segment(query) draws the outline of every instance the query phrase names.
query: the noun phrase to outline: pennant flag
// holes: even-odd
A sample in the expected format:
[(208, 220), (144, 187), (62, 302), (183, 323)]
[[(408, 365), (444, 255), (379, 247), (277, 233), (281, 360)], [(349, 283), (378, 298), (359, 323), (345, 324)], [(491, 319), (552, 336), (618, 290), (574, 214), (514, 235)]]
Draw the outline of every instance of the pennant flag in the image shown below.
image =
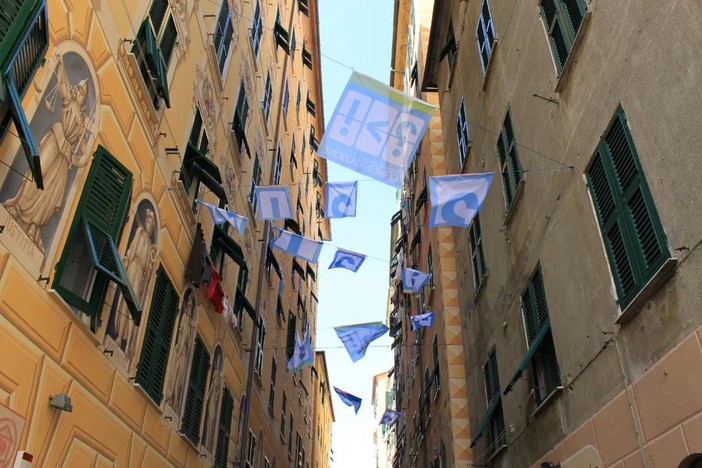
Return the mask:
[(288, 187), (283, 185), (273, 185), (255, 188), (255, 195), (258, 201), (258, 208), (260, 219), (267, 220), (288, 219), (293, 218), (293, 210)]
[(405, 293), (411, 293), (418, 294), (421, 290), (431, 277), (431, 274), (408, 268), (405, 268), (402, 273), (403, 291)]
[(362, 399), (358, 397), (348, 393), (334, 386), (334, 389), (342, 401), (348, 406), (354, 406), (355, 410), (356, 415), (361, 405)]
[(248, 218), (204, 202), (198, 199), (196, 202), (206, 207), (209, 211), (213, 221), (217, 225), (229, 222), (239, 233), (243, 235), (248, 222)]
[(431, 206), (429, 227), (448, 226), (469, 227), (472, 220), (483, 204), (493, 179), (493, 173), (483, 173), (479, 174), (467, 174), (443, 176), (430, 176), (429, 186)]
[(307, 365), (313, 365), (314, 361), (314, 354), (312, 351), (311, 341), (309, 335), (306, 331), (304, 339), (300, 339), (299, 334), (296, 334), (296, 340), (293, 355), (287, 365), (287, 369), (295, 372), (300, 370)]
[(406, 171), (428, 126), (431, 116), (437, 108), (372, 78), (354, 71), (330, 119), (330, 123), (325, 132), (318, 149), (317, 154), (322, 157), (391, 186), (398, 187), (402, 185)]
[(366, 258), (365, 255), (338, 248), (333, 260), (328, 269), (337, 268), (342, 268), (357, 272), (360, 267)]
[(390, 409), (386, 409), (382, 416), (379, 424), (392, 425), (398, 420), (401, 414), (401, 413)]
[(272, 246), (292, 255), (303, 259), (311, 263), (316, 264), (322, 248), (323, 242), (301, 236), (274, 226), (271, 227), (280, 233), (271, 243)]
[(412, 322), (412, 329), (415, 330), (422, 327), (432, 327), (434, 320), (435, 312), (430, 312), (416, 315), (410, 317)]
[(357, 193), (357, 189), (358, 181), (353, 182), (345, 182), (337, 183), (327, 182), (325, 188), (326, 205), (325, 218), (331, 218), (356, 217)]
[(381, 322), (368, 323), (335, 327), (336, 333), (343, 343), (353, 362), (360, 360), (365, 354), (367, 348), (370, 343), (383, 335), (388, 331), (388, 327)]

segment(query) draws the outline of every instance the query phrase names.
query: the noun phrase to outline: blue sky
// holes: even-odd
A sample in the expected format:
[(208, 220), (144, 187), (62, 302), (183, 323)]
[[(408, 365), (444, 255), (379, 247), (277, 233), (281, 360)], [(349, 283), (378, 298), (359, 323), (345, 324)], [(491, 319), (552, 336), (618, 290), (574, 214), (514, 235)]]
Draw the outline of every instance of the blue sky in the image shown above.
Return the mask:
[[(332, 220), (332, 245), (365, 254), (369, 256), (357, 273), (341, 269), (326, 270), (336, 249), (328, 246), (323, 249), (319, 264), (321, 269), (317, 345), (317, 349), (325, 349), (330, 377), (330, 384), (362, 398), (363, 402), (358, 415), (354, 414), (353, 408), (343, 405), (334, 392), (332, 396), (336, 420), (332, 430), (333, 468), (375, 467), (375, 453), (372, 436), (377, 424), (371, 405), (372, 379), (375, 374), (389, 370), (392, 365), (392, 355), (389, 348), (390, 340), (387, 335), (375, 341), (360, 361), (353, 363), (333, 330), (335, 326), (385, 320), (388, 286), (390, 220), (397, 207), (394, 189), (378, 182), (367, 181), (367, 177), (329, 162), (329, 181), (359, 181), (357, 217)], [(319, 0), (324, 105), (325, 119), (329, 119), (353, 69), (387, 83), (390, 74), (393, 1), (363, 0), (353, 1)]]

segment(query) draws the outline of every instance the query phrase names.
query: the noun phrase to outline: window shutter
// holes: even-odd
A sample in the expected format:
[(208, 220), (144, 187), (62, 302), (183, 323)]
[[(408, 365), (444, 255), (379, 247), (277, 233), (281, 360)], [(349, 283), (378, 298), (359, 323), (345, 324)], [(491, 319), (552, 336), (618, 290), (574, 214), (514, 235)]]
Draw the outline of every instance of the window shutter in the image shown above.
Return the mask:
[(548, 32), (550, 41), (555, 54), (559, 72), (565, 64), (569, 51), (569, 47), (566, 41), (562, 27), (561, 21), (555, 2), (561, 0), (542, 0), (541, 5), (542, 13)]
[(210, 366), (210, 356), (199, 334), (196, 338), (190, 375), (187, 398), (182, 420), (181, 432), (196, 446), (199, 442), (199, 432), (201, 419), (202, 407), (204, 402), (208, 373)]
[(214, 468), (227, 468), (227, 462), (233, 410), (234, 403), (230, 391), (225, 386), (222, 400), (220, 414), (218, 433), (217, 444), (215, 455)]
[(584, 8), (581, 8), (581, 2), (578, 0), (561, 0), (565, 7), (565, 11), (568, 17), (569, 22), (573, 39), (574, 39), (581, 24), (584, 16)]
[(218, 17), (215, 29), (214, 38), (213, 43), (216, 50), (219, 50), (222, 43), (222, 39), (224, 38), (229, 16), (229, 5), (228, 0), (223, 0)]
[(178, 295), (164, 270), (161, 266), (157, 273), (147, 326), (144, 339), (136, 380), (144, 389), (154, 402), (160, 404), (170, 350), (172, 336), (178, 309)]
[(156, 32), (160, 31), (161, 27), (167, 11), (168, 5), (168, 0), (153, 0), (149, 13), (154, 29)]
[(486, 392), (488, 402), (492, 402), (493, 398), (499, 397), (500, 391), (498, 368), (497, 367), (496, 352), (493, 350), (484, 366), (484, 372)]

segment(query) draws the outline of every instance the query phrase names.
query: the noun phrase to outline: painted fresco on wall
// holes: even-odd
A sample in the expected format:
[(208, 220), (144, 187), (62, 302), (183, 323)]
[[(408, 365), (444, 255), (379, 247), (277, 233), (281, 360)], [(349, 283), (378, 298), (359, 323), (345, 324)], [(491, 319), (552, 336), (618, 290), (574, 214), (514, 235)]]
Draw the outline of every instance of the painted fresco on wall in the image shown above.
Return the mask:
[(78, 169), (87, 165), (91, 159), (91, 150), (98, 127), (96, 107), (96, 89), (93, 76), (84, 58), (74, 50), (62, 54), (57, 51), (45, 66), (52, 70), (38, 105), (29, 125), (38, 144), (45, 189), (40, 191), (33, 182), (21, 146), (10, 159), (5, 161), (11, 168), (0, 189), (0, 217), (11, 234), (11, 240), (4, 237), (3, 242), (35, 271), (41, 269), (56, 234), (59, 222)]
[[(127, 277), (136, 296), (145, 312), (149, 306), (146, 302), (147, 293), (158, 255), (158, 224), (157, 213), (152, 202), (148, 199), (142, 199), (137, 206), (133, 221), (129, 234), (126, 250), (122, 259)], [(123, 370), (127, 372), (135, 350), (135, 344), (138, 332), (121, 292), (117, 291), (112, 302), (107, 328), (106, 341), (111, 340), (122, 352), (125, 366)]]
[(196, 295), (194, 289), (188, 288), (184, 293), (181, 310), (178, 317), (175, 341), (173, 349), (169, 375), (164, 387), (165, 405), (176, 416), (177, 421), (181, 417), (187, 386), (189, 366), (191, 362), (196, 328)]
[(202, 433), (202, 446), (208, 453), (213, 454), (216, 438), (222, 393), (223, 391), (223, 379), (224, 375), (223, 368), (223, 357), (221, 345), (217, 345), (214, 350), (211, 370), (209, 379), (210, 384), (205, 405), (205, 414)]

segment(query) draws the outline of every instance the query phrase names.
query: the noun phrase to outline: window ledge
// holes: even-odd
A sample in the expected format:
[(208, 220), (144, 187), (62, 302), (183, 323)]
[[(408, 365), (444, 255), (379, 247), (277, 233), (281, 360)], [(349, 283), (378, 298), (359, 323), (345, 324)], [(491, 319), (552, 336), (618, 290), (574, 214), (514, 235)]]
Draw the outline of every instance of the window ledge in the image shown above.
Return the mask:
[[(556, 386), (553, 390), (532, 412), (529, 419), (532, 420), (542, 411), (542, 409), (548, 406), (552, 400), (556, 400), (557, 396), (561, 394), (564, 388), (563, 386)], [(531, 391), (534, 393), (534, 390)]]
[(483, 78), (482, 86), (482, 90), (485, 91), (487, 87), (489, 76), (491, 73), (492, 68), (495, 68), (492, 65), (495, 60), (494, 59), (495, 52), (498, 46), (499, 40), (496, 38), (493, 42), (491, 49), (491, 53), (484, 71)]
[(678, 263), (678, 258), (668, 258), (665, 262), (641, 290), (634, 298), (621, 312), (615, 322), (621, 326), (635, 317), (643, 304), (647, 301), (671, 278), (677, 267)]
[(155, 402), (142, 386), (140, 383), (136, 382), (136, 375), (132, 381), (132, 386), (136, 388), (150, 405), (154, 408), (163, 416), (163, 412), (161, 406)]
[[(592, 14), (591, 10), (587, 10), (584, 15), (582, 22), (577, 33), (572, 47), (569, 53), (565, 63), (561, 71), (557, 76), (557, 80), (555, 88), (555, 92), (560, 92), (566, 86), (571, 69), (575, 66), (573, 65), (577, 60), (573, 57), (575, 57), (583, 41), (583, 37), (589, 24)], [(550, 42), (550, 38), (547, 33), (547, 37)]]
[(498, 446), (489, 458), (487, 460), (485, 464), (489, 466), (491, 463), (493, 461), (504, 453), (506, 448), (507, 448), (507, 444), (503, 444), (499, 446)]
[(522, 196), (524, 190), (524, 186), (526, 181), (526, 173), (523, 173), (523, 178), (519, 182), (513, 198), (512, 202), (505, 212), (505, 216), (504, 225), (507, 226), (517, 210), (515, 208)]
[[(226, 76), (219, 71), (219, 63), (217, 55), (217, 51), (213, 42), (213, 38), (208, 38), (205, 47), (208, 59), (207, 62), (208, 66), (213, 77), (217, 77), (221, 78), (212, 80), (214, 83), (214, 87), (217, 91), (218, 97), (221, 97), (224, 90), (223, 86), (223, 82)], [(227, 56), (227, 61), (230, 59)]]

